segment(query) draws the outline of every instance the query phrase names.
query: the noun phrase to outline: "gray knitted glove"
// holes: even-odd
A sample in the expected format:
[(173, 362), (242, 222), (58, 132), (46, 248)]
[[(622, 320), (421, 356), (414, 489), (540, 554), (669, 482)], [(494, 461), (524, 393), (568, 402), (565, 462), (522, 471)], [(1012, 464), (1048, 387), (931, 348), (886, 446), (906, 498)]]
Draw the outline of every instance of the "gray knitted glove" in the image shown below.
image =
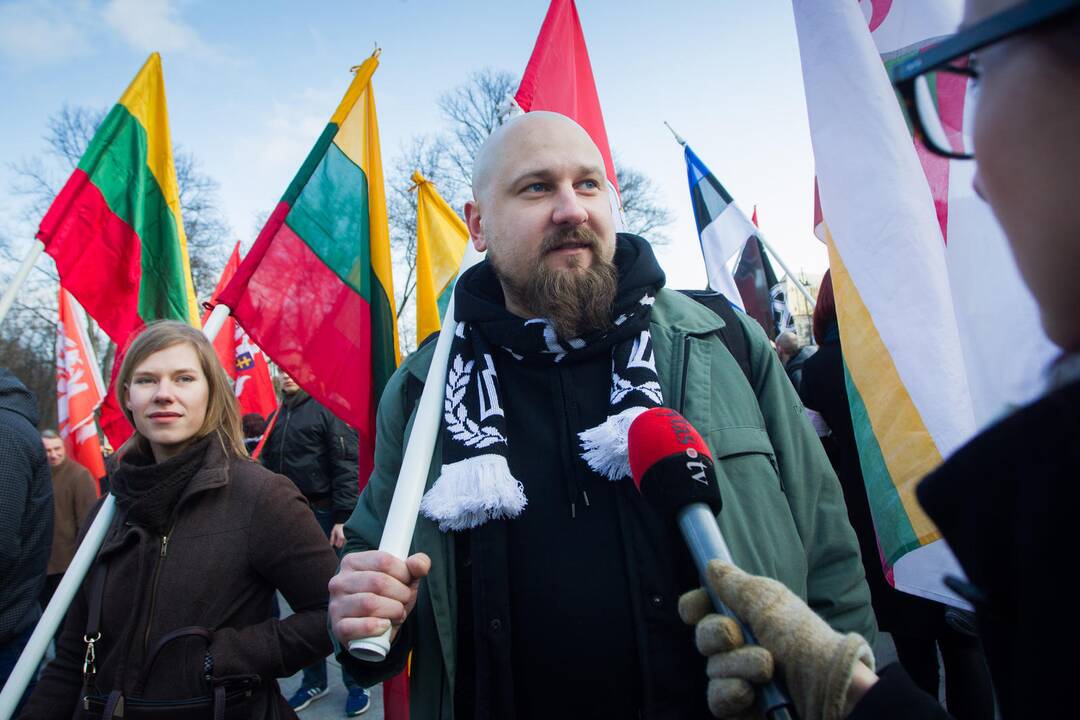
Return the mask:
[(789, 692), (802, 720), (838, 720), (842, 718), (848, 689), (857, 661), (873, 670), (873, 654), (866, 640), (856, 633), (843, 635), (835, 631), (800, 599), (776, 580), (749, 575), (732, 565), (713, 560), (707, 567), (707, 581), (721, 600), (753, 629), (760, 646), (745, 646), (742, 634), (735, 622), (714, 612), (708, 596), (702, 588), (685, 594), (679, 599), (679, 613), (684, 622), (696, 626), (696, 643), (700, 652), (708, 658), (708, 704), (713, 715), (719, 718), (753, 717), (754, 688), (750, 683), (760, 683), (772, 678), (773, 658), (782, 670)]

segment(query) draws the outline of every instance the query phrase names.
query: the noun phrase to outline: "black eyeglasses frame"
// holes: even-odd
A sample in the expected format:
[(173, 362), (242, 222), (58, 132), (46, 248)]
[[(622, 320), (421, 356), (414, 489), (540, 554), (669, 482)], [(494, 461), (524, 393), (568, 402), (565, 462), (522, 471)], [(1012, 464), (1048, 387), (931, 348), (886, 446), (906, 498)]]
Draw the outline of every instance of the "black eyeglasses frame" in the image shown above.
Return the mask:
[(940, 147), (927, 134), (917, 107), (915, 82), (921, 75), (943, 68), (977, 78), (977, 72), (969, 68), (949, 64), (978, 50), (1028, 31), (1055, 19), (1068, 12), (1080, 8), (1080, 0), (1033, 0), (996, 14), (950, 37), (938, 44), (894, 66), (890, 73), (890, 80), (899, 92), (918, 141), (933, 153), (952, 159), (972, 159), (971, 153), (958, 153), (949, 148)]

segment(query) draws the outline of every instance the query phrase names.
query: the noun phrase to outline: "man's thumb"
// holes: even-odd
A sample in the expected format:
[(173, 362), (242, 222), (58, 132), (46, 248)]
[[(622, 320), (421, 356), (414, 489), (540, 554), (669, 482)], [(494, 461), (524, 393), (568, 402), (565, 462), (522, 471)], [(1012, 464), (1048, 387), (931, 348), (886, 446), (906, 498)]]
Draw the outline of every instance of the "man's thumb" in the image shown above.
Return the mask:
[(410, 574), (414, 578), (421, 578), (427, 576), (431, 567), (431, 561), (429, 556), (424, 553), (416, 553), (406, 559), (406, 566)]

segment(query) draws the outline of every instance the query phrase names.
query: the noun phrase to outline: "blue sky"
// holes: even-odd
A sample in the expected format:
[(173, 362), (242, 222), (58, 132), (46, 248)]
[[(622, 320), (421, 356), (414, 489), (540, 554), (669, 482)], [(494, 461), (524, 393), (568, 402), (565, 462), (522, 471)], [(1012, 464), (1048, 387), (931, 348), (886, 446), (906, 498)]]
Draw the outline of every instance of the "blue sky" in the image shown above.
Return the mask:
[[(19, 220), (20, 199), (12, 195), (9, 163), (40, 152), (45, 120), (65, 104), (107, 108), (114, 104), (151, 50), (162, 53), (174, 143), (194, 153), (221, 186), (221, 205), (236, 237), (248, 243), (255, 235), (255, 217), (276, 203), (348, 85), (349, 67), (363, 61), (377, 44), (384, 50), (374, 79), (385, 167), (411, 137), (443, 130), (436, 99), (474, 72), (487, 67), (522, 74), (548, 5), (547, 0), (502, 2), (397, 0), (307, 3), (170, 0), (0, 0), (0, 228), (22, 252), (34, 227)], [(812, 159), (794, 26), (788, 0), (712, 1), (577, 0), (612, 147), (619, 161), (649, 174), (677, 221), (666, 231), (673, 241), (658, 252), (673, 287), (702, 287), (704, 272), (691, 210), (682, 153), (662, 122), (671, 122), (748, 213), (756, 202), (763, 231), (793, 268), (819, 274), (827, 265), (826, 249), (811, 235)], [(409, 182), (388, 174), (387, 184)]]

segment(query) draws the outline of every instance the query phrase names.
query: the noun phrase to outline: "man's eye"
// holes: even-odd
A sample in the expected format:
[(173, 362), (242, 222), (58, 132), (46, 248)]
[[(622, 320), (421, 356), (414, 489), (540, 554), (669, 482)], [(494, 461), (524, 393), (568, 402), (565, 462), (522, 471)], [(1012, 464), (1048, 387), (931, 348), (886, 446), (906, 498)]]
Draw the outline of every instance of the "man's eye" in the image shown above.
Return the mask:
[(594, 190), (600, 188), (600, 183), (595, 180), (586, 180), (581, 183), (581, 187)]
[(543, 192), (547, 189), (547, 185), (545, 183), (537, 182), (538, 183), (533, 183), (525, 187), (523, 191), (530, 193), (538, 193)]

